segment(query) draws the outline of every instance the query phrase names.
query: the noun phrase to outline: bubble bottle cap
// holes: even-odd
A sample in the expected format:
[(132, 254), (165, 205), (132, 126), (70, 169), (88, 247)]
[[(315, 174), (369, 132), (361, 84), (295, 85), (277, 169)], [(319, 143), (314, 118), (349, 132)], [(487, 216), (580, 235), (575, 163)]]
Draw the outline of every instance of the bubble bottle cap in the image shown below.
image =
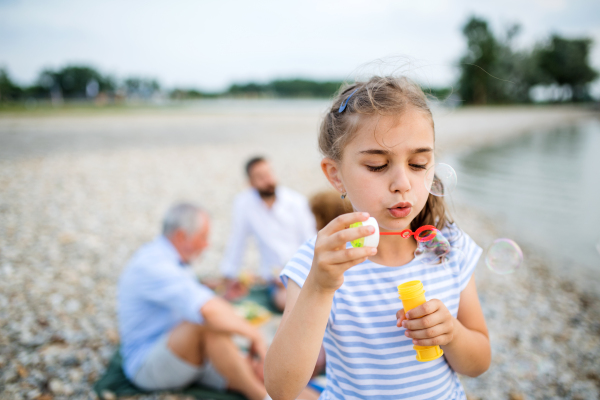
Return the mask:
[(361, 247), (377, 247), (379, 243), (380, 236), (379, 227), (377, 222), (375, 218), (369, 217), (366, 221), (362, 222), (357, 222), (350, 225), (350, 228), (358, 227), (363, 226), (373, 226), (375, 229), (374, 233), (368, 236), (351, 241), (351, 245), (356, 248)]

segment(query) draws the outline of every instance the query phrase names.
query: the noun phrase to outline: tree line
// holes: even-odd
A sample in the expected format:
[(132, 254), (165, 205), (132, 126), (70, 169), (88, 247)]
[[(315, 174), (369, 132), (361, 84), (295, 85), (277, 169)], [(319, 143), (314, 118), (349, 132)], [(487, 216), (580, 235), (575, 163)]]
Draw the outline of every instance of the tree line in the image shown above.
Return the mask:
[(590, 101), (589, 84), (598, 77), (598, 73), (589, 65), (589, 56), (593, 41), (588, 38), (569, 39), (555, 34), (548, 39), (536, 44), (531, 49), (517, 50), (514, 43), (521, 30), (518, 24), (509, 27), (503, 35), (498, 36), (493, 33), (484, 19), (473, 16), (463, 27), (462, 32), (467, 42), (467, 53), (459, 60), (460, 76), (457, 85), (459, 98), (467, 104), (528, 103), (532, 101), (532, 89), (541, 86), (553, 86), (559, 93), (554, 100)]
[[(589, 86), (599, 75), (589, 64), (589, 55), (593, 42), (588, 38), (567, 39), (556, 34), (528, 49), (517, 49), (514, 42), (521, 30), (520, 25), (513, 25), (500, 35), (495, 35), (484, 18), (471, 17), (461, 29), (467, 44), (467, 51), (460, 59), (458, 65), (460, 73), (455, 87), (424, 89), (427, 93), (442, 100), (451, 95), (464, 104), (488, 104), (529, 103), (534, 101), (533, 88), (550, 87), (558, 94), (548, 98), (555, 101), (590, 101)], [(0, 69), (0, 102), (17, 102), (31, 99), (59, 101), (67, 100), (96, 99), (116, 100), (123, 99), (150, 99), (158, 94), (175, 99), (190, 99), (224, 97), (265, 97), (298, 98), (302, 97), (329, 98), (341, 87), (342, 81), (318, 81), (306, 79), (280, 79), (265, 83), (235, 83), (223, 92), (205, 92), (195, 89), (177, 88), (166, 92), (155, 79), (132, 77), (120, 81), (89, 66), (72, 65), (56, 70), (44, 69), (32, 86), (22, 87), (13, 82), (5, 69)]]
[(5, 69), (0, 68), (0, 101), (16, 101), (32, 99), (37, 100), (69, 100), (96, 99), (100, 96), (113, 99), (122, 97), (147, 99), (160, 90), (160, 86), (157, 80), (144, 78), (132, 77), (119, 81), (108, 75), (103, 75), (91, 66), (65, 66), (59, 70), (46, 69), (41, 72), (33, 85), (22, 87), (14, 83)]

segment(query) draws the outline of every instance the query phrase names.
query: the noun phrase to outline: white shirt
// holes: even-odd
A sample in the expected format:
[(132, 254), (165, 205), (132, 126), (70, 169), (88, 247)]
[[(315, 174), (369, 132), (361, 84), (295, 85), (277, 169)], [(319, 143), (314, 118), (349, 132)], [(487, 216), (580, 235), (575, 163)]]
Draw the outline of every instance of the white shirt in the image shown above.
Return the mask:
[(222, 275), (231, 278), (236, 276), (238, 272), (248, 236), (252, 234), (256, 238), (261, 258), (260, 275), (267, 280), (272, 280), (295, 253), (304, 242), (316, 234), (315, 221), (307, 200), (304, 196), (288, 188), (277, 186), (275, 201), (271, 208), (267, 207), (256, 189), (248, 189), (237, 196), (234, 202), (232, 227), (229, 240), (221, 266)]

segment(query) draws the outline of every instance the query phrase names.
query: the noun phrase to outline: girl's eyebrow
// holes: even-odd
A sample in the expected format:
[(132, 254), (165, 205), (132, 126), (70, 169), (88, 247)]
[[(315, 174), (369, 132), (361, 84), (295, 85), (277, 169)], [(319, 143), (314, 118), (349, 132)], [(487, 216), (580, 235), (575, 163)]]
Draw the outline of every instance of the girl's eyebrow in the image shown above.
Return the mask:
[[(359, 152), (359, 154), (366, 154), (383, 155), (387, 155), (391, 154), (391, 152), (387, 150), (381, 149), (367, 149), (369, 150), (364, 150)], [(424, 147), (422, 148), (418, 148), (414, 149), (409, 153), (413, 154), (424, 153), (433, 151), (433, 149), (428, 147)]]
[(364, 150), (359, 152), (359, 154), (366, 154), (383, 155), (387, 155), (391, 154), (391, 152), (387, 150), (379, 149), (370, 149), (368, 150)]
[(425, 148), (418, 148), (411, 151), (412, 154), (416, 154), (420, 153), (431, 152), (433, 151), (433, 149), (428, 147), (423, 147)]

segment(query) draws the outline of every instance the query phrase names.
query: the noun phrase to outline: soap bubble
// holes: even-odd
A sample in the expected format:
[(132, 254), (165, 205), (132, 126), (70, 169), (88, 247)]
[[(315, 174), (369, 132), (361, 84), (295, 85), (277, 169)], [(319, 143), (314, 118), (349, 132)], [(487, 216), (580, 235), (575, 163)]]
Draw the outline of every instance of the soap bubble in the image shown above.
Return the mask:
[(523, 254), (517, 243), (509, 239), (503, 238), (499, 239), (496, 239), (488, 249), (485, 260), (487, 266), (492, 271), (499, 274), (508, 274), (513, 272), (521, 266), (523, 259)]
[(417, 240), (418, 242), (417, 248), (414, 253), (415, 257), (422, 256), (421, 261), (427, 264), (434, 264), (439, 263), (440, 259), (450, 252), (450, 245), (446, 238), (436, 229), (434, 230), (423, 230), (418, 236), (428, 240)]
[(437, 163), (426, 171), (425, 178), (425, 185), (430, 193), (436, 196), (445, 196), (452, 193), (456, 187), (457, 183), (457, 176), (455, 170), (450, 165), (442, 163)]

